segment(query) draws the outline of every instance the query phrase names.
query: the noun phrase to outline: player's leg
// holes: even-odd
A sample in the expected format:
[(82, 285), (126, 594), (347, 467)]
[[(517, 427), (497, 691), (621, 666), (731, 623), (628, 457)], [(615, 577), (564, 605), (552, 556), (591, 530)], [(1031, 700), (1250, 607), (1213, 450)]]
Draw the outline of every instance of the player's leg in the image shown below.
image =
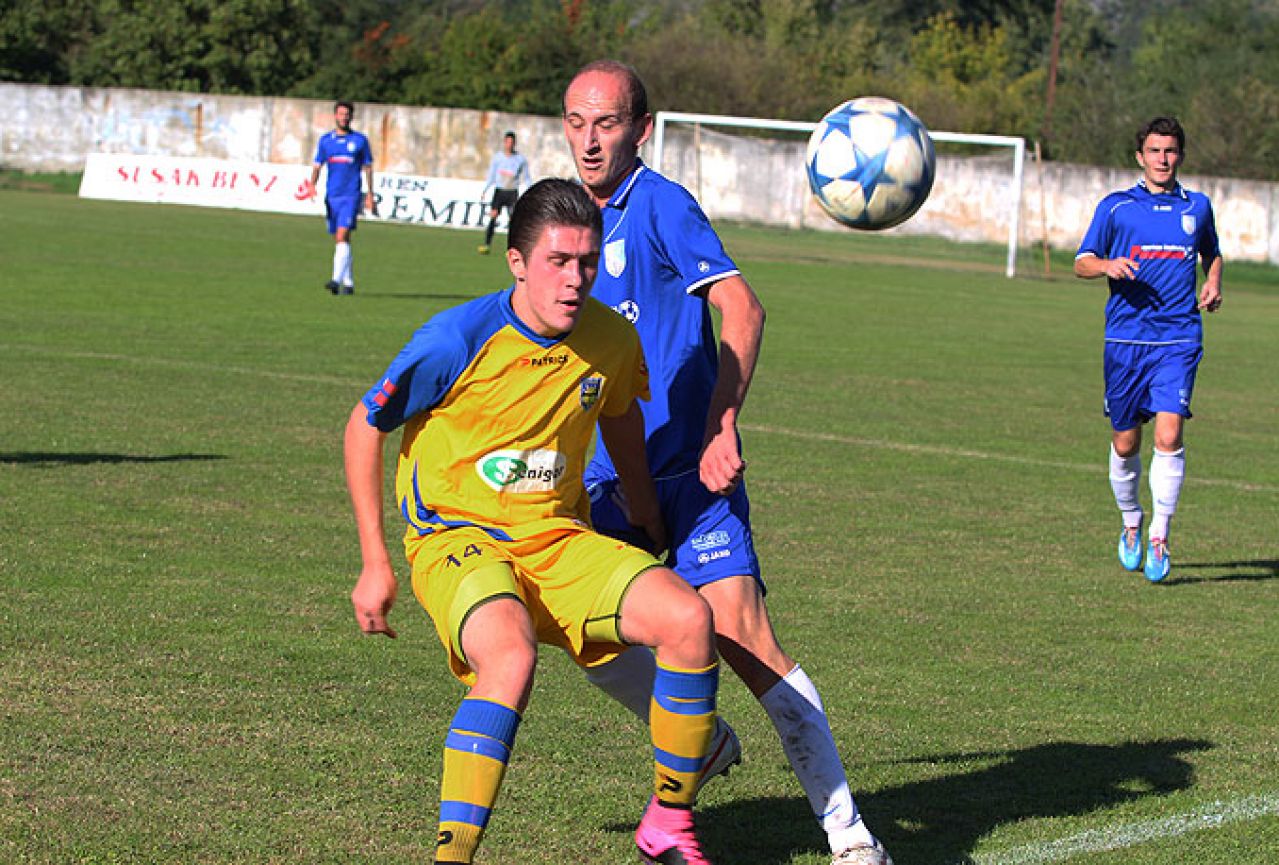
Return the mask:
[(471, 688), (451, 721), (444, 749), (436, 859), (437, 863), (471, 863), (497, 796), (531, 686), (536, 657), (536, 635), (514, 573), (502, 550), (477, 530), (459, 529), (421, 537), (408, 546), (415, 596), (430, 615), (447, 653), (451, 672)]
[(1154, 504), (1149, 536), (1145, 576), (1155, 583), (1163, 579), (1171, 572), (1171, 557), (1168, 550), (1171, 521), (1178, 507), (1186, 466), (1185, 448), (1183, 442), (1184, 421), (1190, 416), (1190, 404), (1198, 367), (1203, 355), (1202, 348), (1195, 343), (1157, 347), (1151, 381), (1149, 403), (1155, 417), (1154, 440), (1149, 479)]
[(1142, 366), (1147, 347), (1124, 344), (1106, 343), (1104, 358), (1105, 400), (1104, 409), (1112, 425), (1112, 439), (1108, 462), (1108, 473), (1113, 496), (1122, 518), (1122, 526), (1117, 549), (1121, 566), (1130, 571), (1140, 570), (1142, 563), (1141, 531), (1144, 517), (1139, 495), (1142, 466), (1140, 452), (1143, 424), (1150, 415), (1145, 411), (1146, 387)]
[(1113, 431), (1109, 459), (1109, 479), (1116, 504), (1121, 513), (1123, 524), (1118, 545), (1118, 556), (1122, 566), (1129, 571), (1140, 570), (1142, 563), (1142, 544), (1141, 533), (1144, 515), (1139, 498), (1140, 481), (1142, 470), (1140, 451), (1142, 430), (1140, 426), (1133, 429)]
[(777, 731), (788, 760), (807, 796), (816, 819), (821, 824), (837, 862), (881, 862), (889, 860), (865, 823), (852, 795), (820, 695), (803, 668), (783, 651), (774, 631), (758, 580), (753, 576), (735, 576), (705, 584), (698, 589), (712, 607), (720, 654), (759, 700)]
[(335, 235), (335, 278), (340, 286), (339, 293), (350, 294), (354, 291), (352, 233), (354, 229), (355, 215), (351, 214), (351, 226), (339, 226)]
[[(652, 651), (644, 646), (633, 646), (606, 663), (590, 667), (585, 670), (588, 681), (629, 710), (647, 726), (657, 664)], [(592, 523), (600, 533), (637, 546), (645, 544), (648, 540), (628, 522), (625, 512), (626, 507), (616, 478), (590, 484), (589, 490), (592, 502)], [(698, 779), (698, 789), (712, 778), (727, 774), (730, 769), (741, 762), (741, 744), (730, 724), (717, 714), (715, 728), (701, 775)]]
[(326, 198), (325, 202), (327, 230), (329, 234), (333, 236), (335, 245), (333, 255), (331, 277), (325, 284), (325, 288), (331, 293), (336, 295), (340, 291), (342, 275), (350, 258), (350, 248), (349, 243), (344, 234), (339, 238), (340, 226), (340, 221), (338, 217), (339, 209), (335, 200)]
[(655, 772), (654, 794), (636, 832), (636, 842), (642, 857), (649, 863), (675, 862), (696, 865), (707, 863), (696, 835), (691, 812), (714, 726), (718, 671), (709, 606), (670, 569), (654, 567), (637, 576), (622, 600), (618, 629), (625, 642), (650, 646), (656, 651), (656, 667), (649, 713)]
[(437, 863), (471, 863), (496, 800), (531, 687), (536, 656), (536, 641), (526, 609), (518, 599), (506, 597), (489, 601), (470, 612), (462, 633), (463, 655), (475, 674), (475, 683), (454, 716), (445, 742), (436, 859)]

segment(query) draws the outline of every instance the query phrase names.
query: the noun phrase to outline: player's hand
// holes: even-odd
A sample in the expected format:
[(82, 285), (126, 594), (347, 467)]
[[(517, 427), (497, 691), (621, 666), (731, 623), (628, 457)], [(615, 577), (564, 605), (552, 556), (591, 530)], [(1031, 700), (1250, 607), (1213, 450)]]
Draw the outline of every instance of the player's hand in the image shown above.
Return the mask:
[(378, 214), (376, 197), (371, 193), (367, 193), (365, 200), (365, 209), (367, 213), (373, 216), (377, 216)]
[(1106, 260), (1103, 270), (1106, 276), (1113, 279), (1122, 280), (1130, 280), (1134, 279), (1139, 268), (1139, 264), (1135, 260), (1125, 257)]
[(708, 490), (719, 495), (730, 495), (740, 483), (747, 467), (739, 452), (736, 431), (732, 426), (720, 431), (704, 446), (699, 465), (699, 477)]
[(1210, 313), (1214, 313), (1220, 308), (1222, 301), (1222, 296), (1219, 284), (1207, 282), (1205, 282), (1202, 287), (1198, 305), (1200, 309)]
[(358, 625), (365, 634), (383, 634), (391, 638), (396, 638), (397, 634), (388, 624), (387, 617), (395, 601), (399, 586), (389, 565), (380, 567), (365, 566), (360, 575), (351, 596), (354, 612)]
[(636, 522), (632, 520), (632, 525), (643, 533), (650, 543), (638, 545), (654, 556), (660, 556), (667, 548), (667, 538), (664, 523), (659, 513)]

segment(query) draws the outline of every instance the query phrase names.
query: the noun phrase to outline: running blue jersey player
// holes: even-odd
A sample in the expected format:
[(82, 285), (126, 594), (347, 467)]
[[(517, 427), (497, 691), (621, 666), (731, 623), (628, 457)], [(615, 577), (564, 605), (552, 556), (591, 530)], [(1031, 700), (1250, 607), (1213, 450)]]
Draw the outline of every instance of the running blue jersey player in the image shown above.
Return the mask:
[[(1150, 470), (1153, 511), (1143, 570), (1151, 582), (1162, 581), (1172, 569), (1168, 545), (1170, 522), (1178, 503), (1185, 470), (1183, 428), (1190, 409), (1197, 369), (1203, 355), (1201, 309), (1214, 313), (1221, 304), (1222, 262), (1211, 203), (1205, 195), (1182, 188), (1176, 174), (1184, 156), (1184, 130), (1174, 118), (1155, 118), (1138, 131), (1136, 156), (1144, 175), (1135, 187), (1107, 195), (1099, 205), (1077, 254), (1074, 272), (1082, 278), (1107, 277), (1110, 293), (1106, 308), (1104, 368), (1105, 408), (1113, 429), (1109, 471), (1112, 489), (1124, 523), (1118, 545), (1118, 558), (1128, 571), (1143, 568), (1141, 533), (1144, 515), (1139, 498), (1141, 428), (1148, 420), (1155, 418), (1155, 439)], [(1201, 263), (1206, 277), (1201, 292), (1196, 296), (1196, 267)]]
[[(350, 127), (354, 109), (352, 103), (341, 101), (336, 104), (334, 115), (335, 127), (319, 139), (307, 192), (313, 197), (321, 169), (327, 170), (325, 203), (328, 230), (335, 240), (332, 277), (324, 286), (330, 293), (348, 295), (354, 292), (352, 264), (351, 237), (357, 226), (358, 216), (362, 208), (376, 214), (372, 170), (373, 158), (368, 138)], [(361, 177), (364, 181), (365, 193), (361, 197)]]
[[(580, 178), (604, 214), (601, 260), (593, 294), (636, 325), (649, 367), (651, 400), (643, 406), (648, 461), (653, 472), (669, 542), (667, 563), (702, 594), (712, 608), (721, 654), (765, 708), (831, 846), (833, 865), (885, 865), (892, 862), (867, 828), (857, 808), (817, 690), (804, 671), (779, 645), (768, 616), (752, 535), (737, 422), (757, 361), (765, 311), (690, 193), (642, 164), (637, 151), (653, 130), (644, 87), (633, 69), (613, 61), (598, 61), (579, 70), (564, 95), (564, 128)], [(650, 652), (631, 649), (616, 660), (588, 670), (589, 679), (646, 721), (653, 664)], [(606, 534), (630, 538), (626, 499), (621, 496), (607, 449), (599, 446), (586, 474), (594, 526)], [(720, 723), (700, 783), (739, 760), (740, 747), (730, 728)], [(639, 834), (660, 827), (665, 814), (650, 808)], [(718, 342), (712, 327), (710, 307), (721, 313)]]

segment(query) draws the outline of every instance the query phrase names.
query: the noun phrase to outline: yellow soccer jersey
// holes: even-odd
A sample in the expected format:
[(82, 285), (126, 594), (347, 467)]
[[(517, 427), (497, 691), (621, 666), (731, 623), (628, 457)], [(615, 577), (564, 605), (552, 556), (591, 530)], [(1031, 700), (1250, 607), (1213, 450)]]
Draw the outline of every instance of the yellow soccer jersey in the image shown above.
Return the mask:
[(637, 333), (623, 317), (589, 297), (573, 332), (555, 340), (534, 335), (513, 313), (509, 288), (448, 310), (426, 322), (396, 357), (383, 378), (363, 399), (369, 423), (385, 433), (404, 425), (396, 479), (397, 502), (412, 535), (423, 535), (453, 526), (475, 525), (499, 539), (508, 539), (507, 529), (536, 530), (535, 522), (568, 519), (589, 522), (589, 505), (583, 484), (584, 463), (598, 417), (624, 414), (634, 398), (648, 398), (647, 374)]

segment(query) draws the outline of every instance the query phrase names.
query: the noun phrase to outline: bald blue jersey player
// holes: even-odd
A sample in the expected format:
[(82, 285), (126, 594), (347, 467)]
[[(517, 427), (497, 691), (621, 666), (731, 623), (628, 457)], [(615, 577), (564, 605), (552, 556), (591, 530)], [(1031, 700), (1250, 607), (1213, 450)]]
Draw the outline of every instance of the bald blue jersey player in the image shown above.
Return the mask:
[[(1168, 540), (1185, 473), (1184, 421), (1188, 418), (1198, 366), (1203, 356), (1202, 310), (1212, 313), (1220, 307), (1223, 266), (1211, 203), (1206, 195), (1183, 188), (1176, 176), (1185, 152), (1185, 132), (1174, 118), (1158, 117), (1143, 125), (1136, 135), (1136, 159), (1144, 175), (1134, 187), (1107, 195), (1099, 205), (1078, 250), (1074, 270), (1081, 279), (1107, 278), (1110, 293), (1106, 306), (1104, 369), (1106, 412), (1113, 428), (1108, 470), (1115, 500), (1124, 520), (1117, 553), (1124, 569), (1142, 570), (1150, 582), (1161, 582), (1172, 571)], [(1141, 536), (1144, 514), (1139, 498), (1142, 426), (1154, 419), (1154, 441), (1149, 476), (1154, 509), (1143, 559)], [(1196, 268), (1201, 264), (1206, 277), (1196, 296)]]
[[(754, 549), (737, 420), (755, 369), (764, 322), (764, 309), (730, 257), (699, 205), (685, 189), (652, 170), (638, 158), (638, 149), (650, 135), (653, 121), (642, 82), (629, 66), (601, 60), (579, 70), (564, 94), (564, 128), (580, 178), (603, 212), (604, 233), (594, 295), (636, 325), (649, 367), (651, 399), (643, 407), (648, 462), (655, 478), (669, 540), (668, 565), (699, 592), (712, 607), (720, 653), (764, 707), (828, 840), (834, 865), (890, 865), (891, 860), (865, 824), (854, 802), (820, 697), (803, 668), (780, 647), (768, 615), (759, 563)], [(652, 688), (652, 653), (631, 649), (612, 662), (589, 669), (588, 678), (640, 717), (648, 721), (646, 693)], [(626, 501), (619, 488), (610, 450), (599, 446), (586, 473), (595, 528), (607, 534), (629, 537)], [(718, 724), (702, 780), (740, 760), (740, 747), (730, 727)], [(715, 340), (710, 307), (721, 313), (720, 337)]]

